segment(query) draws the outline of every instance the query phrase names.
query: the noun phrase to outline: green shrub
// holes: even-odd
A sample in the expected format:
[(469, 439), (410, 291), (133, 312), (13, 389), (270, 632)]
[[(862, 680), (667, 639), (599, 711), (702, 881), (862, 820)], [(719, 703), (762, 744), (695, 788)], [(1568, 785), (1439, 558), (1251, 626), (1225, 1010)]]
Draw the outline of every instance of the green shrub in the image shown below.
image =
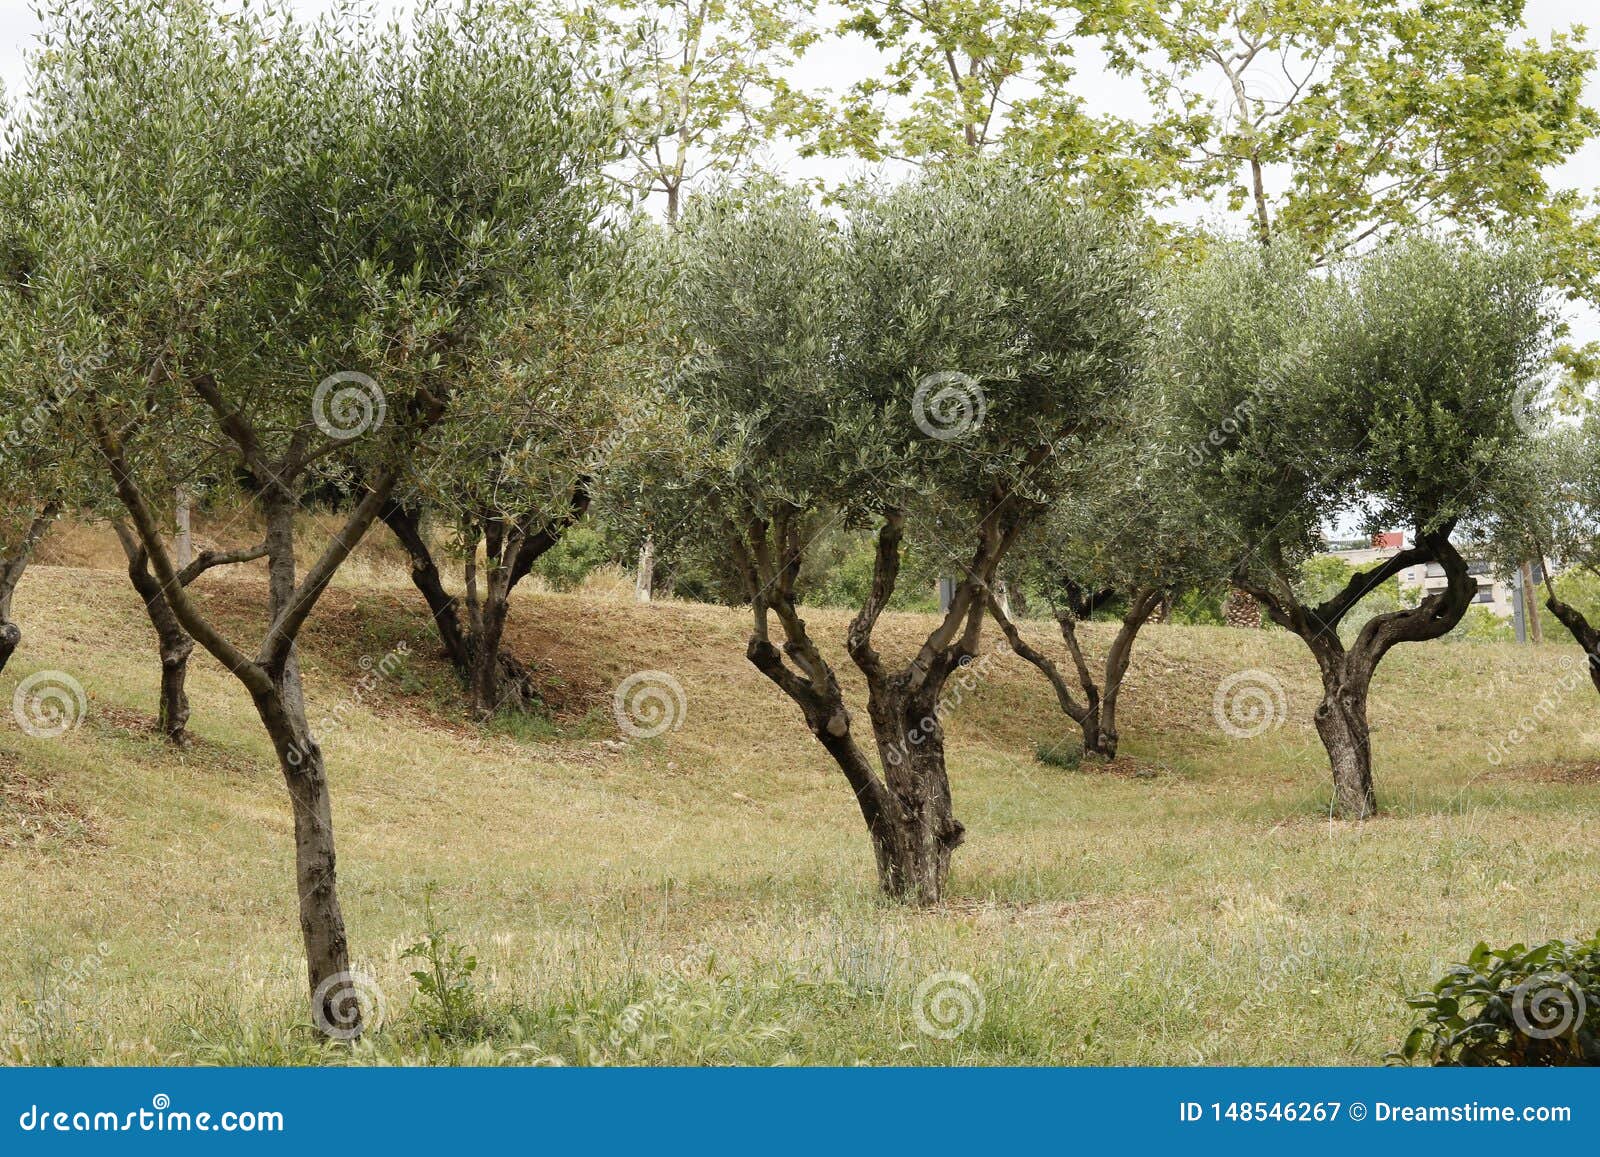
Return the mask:
[(1083, 747), (1081, 739), (1071, 739), (1055, 743), (1041, 741), (1036, 744), (1035, 757), (1040, 763), (1063, 770), (1077, 770), (1083, 758)]
[(611, 551), (604, 537), (597, 530), (587, 525), (578, 525), (568, 529), (557, 543), (536, 562), (534, 570), (553, 590), (564, 592), (577, 588), (591, 572), (610, 560)]
[(1226, 588), (1208, 589), (1189, 588), (1183, 591), (1174, 599), (1168, 621), (1180, 625), (1223, 625), (1226, 621), (1223, 607), (1226, 595)]
[(1420, 1061), (1440, 1066), (1600, 1066), (1600, 934), (1584, 941), (1555, 941), (1530, 950), (1520, 943), (1499, 951), (1479, 943), (1465, 964), (1453, 967), (1429, 992), (1411, 998), (1407, 1004), (1424, 1011), (1424, 1020), (1411, 1031), (1394, 1060), (1406, 1063)]
[(1515, 642), (1515, 630), (1510, 621), (1481, 606), (1471, 606), (1460, 622), (1446, 637), (1447, 641), (1456, 642)]

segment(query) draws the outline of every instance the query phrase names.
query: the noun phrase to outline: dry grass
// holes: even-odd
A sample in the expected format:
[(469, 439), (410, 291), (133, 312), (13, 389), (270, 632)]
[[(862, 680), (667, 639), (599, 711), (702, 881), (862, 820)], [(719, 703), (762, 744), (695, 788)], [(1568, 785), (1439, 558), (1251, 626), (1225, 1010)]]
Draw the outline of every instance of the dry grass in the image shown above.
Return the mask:
[[(888, 909), (874, 899), (869, 846), (843, 782), (787, 702), (742, 658), (746, 617), (718, 607), (670, 603), (637, 608), (617, 575), (580, 594), (519, 596), (511, 639), (545, 686), (550, 716), (482, 731), (461, 719), (416, 597), (377, 553), (329, 594), (304, 643), (310, 696), (333, 779), (343, 901), (356, 957), (386, 992), (390, 1024), (352, 1058), (658, 1062), (1375, 1063), (1398, 1042), (1408, 1019), (1401, 999), (1475, 944), (1590, 933), (1600, 924), (1594, 767), (1600, 758), (1600, 705), (1587, 681), (1569, 679), (1575, 646), (1434, 645), (1397, 649), (1384, 664), (1372, 697), (1382, 817), (1360, 827), (1327, 822), (1326, 767), (1309, 720), (1317, 688), (1310, 656), (1283, 633), (1155, 626), (1141, 639), (1122, 705), (1126, 762), (1065, 772), (1035, 760), (1034, 750), (1072, 735), (1032, 668), (999, 656), (949, 716), (956, 809), (968, 829), (945, 908), (928, 913)], [(246, 696), (213, 661), (197, 653), (191, 684), (197, 747), (175, 753), (148, 730), (157, 674), (153, 640), (129, 585), (115, 572), (39, 565), (26, 578), (15, 608), (26, 639), (0, 682), (0, 695), (37, 669), (66, 670), (87, 688), (89, 715), (75, 732), (45, 741), (0, 720), (0, 885), (12, 899), (0, 943), (0, 1034), (14, 1060), (123, 1063), (351, 1059), (314, 1046), (302, 1020), (287, 799)], [(492, 1029), (478, 1045), (444, 1044), (423, 1033), (401, 954), (422, 932), (421, 895), (430, 880), (452, 938), (475, 948)], [(681, 730), (623, 743), (611, 718), (613, 686), (645, 668), (671, 672), (686, 694)], [(1274, 673), (1285, 689), (1288, 720), (1254, 739), (1230, 739), (1213, 721), (1212, 694), (1224, 676), (1250, 667)], [(939, 970), (970, 973), (986, 1004), (983, 1021), (949, 1042), (919, 1032), (913, 1005), (918, 983)], [(257, 575), (204, 580), (211, 606), (241, 631), (260, 621)], [(928, 623), (914, 615), (885, 616), (885, 648), (905, 655)], [(404, 641), (410, 653), (393, 677), (362, 691), (361, 675)], [(846, 615), (820, 608), (807, 615), (822, 638), (842, 639)], [(1526, 715), (1535, 724), (1496, 766), (1485, 755)], [(79, 558), (109, 564), (82, 538)]]

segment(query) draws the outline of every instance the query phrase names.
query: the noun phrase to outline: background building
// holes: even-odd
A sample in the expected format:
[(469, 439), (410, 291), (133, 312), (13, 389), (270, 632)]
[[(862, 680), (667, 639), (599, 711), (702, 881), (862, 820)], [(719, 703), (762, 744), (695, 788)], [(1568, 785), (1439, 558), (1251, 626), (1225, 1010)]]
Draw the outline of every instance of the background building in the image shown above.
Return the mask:
[[(1489, 562), (1471, 557), (1470, 550), (1462, 549), (1468, 560), (1469, 573), (1477, 579), (1478, 590), (1473, 603), (1505, 619), (1513, 619), (1517, 613), (1517, 584), (1496, 577)], [(1360, 540), (1331, 540), (1323, 556), (1340, 559), (1355, 569), (1365, 569), (1379, 561), (1393, 556), (1403, 549), (1406, 537), (1400, 532), (1386, 532), (1373, 537), (1370, 543)], [(1417, 600), (1446, 588), (1447, 580), (1443, 567), (1438, 564), (1420, 564), (1403, 569), (1398, 575), (1400, 589)], [(1534, 562), (1532, 580), (1536, 586), (1543, 581), (1543, 570)]]

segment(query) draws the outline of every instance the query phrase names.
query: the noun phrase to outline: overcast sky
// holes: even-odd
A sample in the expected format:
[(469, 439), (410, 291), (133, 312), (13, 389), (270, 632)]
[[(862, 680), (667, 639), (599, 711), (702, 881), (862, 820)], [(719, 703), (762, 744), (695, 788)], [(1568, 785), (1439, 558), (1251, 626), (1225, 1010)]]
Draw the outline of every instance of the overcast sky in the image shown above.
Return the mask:
[[(808, 89), (839, 89), (879, 69), (875, 52), (859, 39), (841, 42), (831, 39), (812, 51), (796, 70), (794, 80)], [(26, 56), (31, 50), (39, 23), (27, 0), (0, 0), (0, 78), (12, 99), (26, 99)], [(1145, 104), (1138, 82), (1107, 73), (1090, 54), (1079, 54), (1079, 89), (1093, 111), (1127, 113)], [(1595, 0), (1529, 0), (1527, 7), (1528, 33), (1544, 40), (1554, 30), (1577, 25), (1595, 13)], [(1592, 142), (1551, 177), (1556, 183), (1592, 192), (1600, 188), (1600, 142)], [(796, 175), (842, 178), (861, 166), (845, 161), (799, 161), (787, 147), (778, 144), (769, 160), (788, 168)], [(1579, 339), (1600, 339), (1600, 314), (1591, 308), (1572, 313)], [(308, 16), (332, 6), (326, 0), (293, 0), (289, 7)], [(406, 0), (377, 0), (373, 7), (380, 12), (397, 12), (409, 6)], [(1588, 95), (1591, 105), (1600, 104), (1600, 78), (1591, 76)], [(1191, 216), (1205, 216), (1206, 207), (1195, 207)], [(1591, 45), (1598, 43), (1592, 31), (1586, 38)]]

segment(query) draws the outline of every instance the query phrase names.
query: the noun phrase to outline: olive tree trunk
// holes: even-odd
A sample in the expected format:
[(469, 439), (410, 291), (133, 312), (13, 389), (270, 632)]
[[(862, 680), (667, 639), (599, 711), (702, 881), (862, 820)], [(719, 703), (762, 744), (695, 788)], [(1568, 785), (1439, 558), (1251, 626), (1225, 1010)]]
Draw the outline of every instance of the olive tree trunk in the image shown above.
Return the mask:
[(1081, 597), (1077, 604), (1057, 611), (1057, 621), (1074, 664), (1079, 687), (1084, 699), (1080, 701), (1054, 661), (1028, 643), (999, 600), (989, 599), (989, 610), (1014, 653), (1038, 669), (1052, 685), (1061, 711), (1080, 725), (1084, 752), (1114, 760), (1118, 750), (1117, 705), (1137, 634), (1163, 602), (1163, 590), (1150, 588), (1135, 591), (1107, 654), (1100, 682), (1094, 677), (1075, 629), (1079, 620), (1093, 614), (1093, 607), (1111, 598), (1111, 591)]
[[(332, 806), (323, 754), (308, 724), (295, 647), (300, 630), (337, 571), (373, 523), (398, 481), (400, 466), (381, 474), (301, 579), (297, 574), (294, 532), (297, 481), (317, 451), (301, 437), (294, 438), (282, 458), (264, 459), (256, 432), (241, 413), (224, 403), (214, 382), (203, 375), (190, 382), (194, 391), (218, 413), (220, 424), (240, 449), (242, 462), (255, 483), (256, 501), (266, 524), (266, 539), (259, 551), (268, 557), (268, 626), (254, 655), (245, 652), (207, 618), (185, 589), (189, 568), (180, 574), (163, 539), (162, 530), (128, 464), (119, 438), (99, 413), (91, 413), (97, 444), (109, 467), (118, 494), (161, 585), (161, 591), (183, 628), (245, 686), (271, 741), (290, 797), (295, 843), (295, 883), (313, 1020), (324, 1033), (346, 1040), (360, 1036), (363, 1026), (338, 894)], [(431, 399), (418, 421), (424, 427), (438, 420), (443, 404)]]
[[(1234, 581), (1257, 598), (1269, 617), (1302, 638), (1318, 661), (1324, 693), (1313, 718), (1329, 758), (1333, 784), (1331, 815), (1344, 820), (1365, 820), (1378, 812), (1367, 713), (1370, 684), (1379, 662), (1394, 644), (1438, 639), (1455, 627), (1471, 604), (1477, 588), (1465, 561), (1448, 538), (1453, 526), (1448, 525), (1435, 532), (1417, 535), (1415, 545), (1352, 577), (1345, 588), (1320, 605), (1310, 607), (1294, 598), (1290, 582), (1281, 579), (1272, 590), (1239, 573)], [(1445, 589), (1424, 599), (1416, 608), (1380, 614), (1368, 620), (1347, 647), (1341, 639), (1338, 627), (1363, 598), (1406, 567), (1430, 563), (1439, 564), (1448, 579)], [(1279, 558), (1275, 571), (1281, 576), (1290, 572)]]
[[(176, 746), (185, 747), (192, 741), (186, 726), (191, 715), (186, 689), (188, 663), (196, 642), (183, 625), (166, 594), (162, 583), (150, 569), (150, 557), (136, 531), (121, 519), (112, 519), (112, 525), (128, 559), (128, 573), (133, 586), (140, 597), (157, 636), (162, 673), (159, 698), (158, 725), (163, 735)], [(254, 548), (223, 552), (208, 550), (192, 558), (176, 572), (176, 583), (185, 588), (200, 575), (217, 566), (250, 561), (265, 555), (268, 547), (263, 544)]]
[[(512, 592), (541, 556), (557, 545), (566, 531), (586, 513), (590, 500), (586, 480), (579, 480), (565, 514), (540, 524), (533, 514), (509, 519), (493, 514), (480, 515), (466, 526), (472, 552), (465, 568), (466, 587), (465, 600), (447, 592), (422, 526), (422, 510), (394, 502), (386, 503), (380, 516), (410, 556), (412, 580), (427, 604), (444, 652), (465, 688), (473, 715), (484, 719), (501, 710), (522, 711), (531, 708), (539, 697), (530, 670), (502, 648)], [(479, 541), (485, 546), (484, 583), (480, 599), (476, 553)]]
[[(965, 828), (955, 817), (945, 749), (943, 691), (950, 676), (975, 655), (994, 572), (1021, 527), (1000, 521), (1001, 500), (980, 526), (980, 542), (965, 579), (958, 584), (947, 613), (905, 668), (890, 671), (871, 641), (877, 620), (893, 594), (900, 563), (904, 515), (890, 510), (879, 529), (872, 592), (849, 628), (845, 649), (868, 682), (868, 710), (878, 755), (876, 768), (857, 742), (836, 674), (816, 645), (798, 611), (795, 591), (805, 542), (810, 538), (798, 508), (780, 509), (772, 520), (753, 516), (745, 526), (727, 525), (727, 540), (744, 580), (754, 613), (754, 630), (746, 652), (752, 663), (799, 706), (809, 728), (837, 763), (854, 793), (871, 838), (881, 891), (891, 899), (917, 905), (935, 905), (944, 898), (954, 850), (964, 841)], [(776, 616), (785, 638), (781, 651), (771, 640), (770, 619)]]
[(1585, 653), (1588, 673), (1594, 686), (1600, 692), (1600, 630), (1596, 630), (1578, 609), (1560, 600), (1555, 592), (1553, 582), (1547, 580), (1547, 608), (1566, 628)]
[(183, 627), (164, 594), (161, 583), (148, 567), (148, 555), (130, 527), (118, 519), (112, 523), (128, 560), (128, 575), (143, 604), (157, 637), (161, 666), (158, 726), (163, 736), (176, 746), (189, 746), (190, 740), (187, 729), (190, 712), (186, 683), (189, 659), (194, 647), (194, 640)]

